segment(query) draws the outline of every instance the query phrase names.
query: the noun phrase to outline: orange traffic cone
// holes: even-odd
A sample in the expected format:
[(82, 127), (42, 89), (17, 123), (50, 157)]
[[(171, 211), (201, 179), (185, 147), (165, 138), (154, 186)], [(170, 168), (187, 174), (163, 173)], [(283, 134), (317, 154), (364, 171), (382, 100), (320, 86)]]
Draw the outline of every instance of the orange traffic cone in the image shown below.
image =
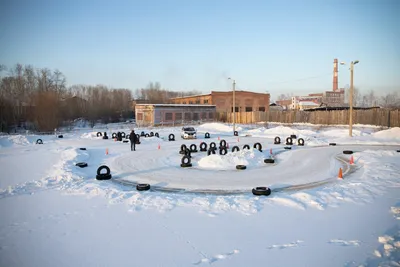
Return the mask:
[(106, 150), (105, 154), (108, 155), (109, 151), (108, 153), (108, 148), (106, 148)]
[(342, 168), (340, 168), (339, 171), (338, 178), (339, 178), (343, 179)]
[(219, 142), (220, 138), (218, 135), (218, 140)]
[(350, 159), (350, 164), (354, 164), (354, 159), (352, 155)]
[(160, 144), (158, 144), (158, 150), (160, 150)]

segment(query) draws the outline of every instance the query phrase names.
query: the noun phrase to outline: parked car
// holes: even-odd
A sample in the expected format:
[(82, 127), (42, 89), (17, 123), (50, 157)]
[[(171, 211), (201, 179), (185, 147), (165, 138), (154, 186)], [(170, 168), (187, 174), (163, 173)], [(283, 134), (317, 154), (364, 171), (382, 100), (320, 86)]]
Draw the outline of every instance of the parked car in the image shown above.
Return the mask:
[(197, 138), (196, 135), (197, 132), (194, 127), (182, 127), (181, 134), (181, 138), (186, 139), (195, 139)]

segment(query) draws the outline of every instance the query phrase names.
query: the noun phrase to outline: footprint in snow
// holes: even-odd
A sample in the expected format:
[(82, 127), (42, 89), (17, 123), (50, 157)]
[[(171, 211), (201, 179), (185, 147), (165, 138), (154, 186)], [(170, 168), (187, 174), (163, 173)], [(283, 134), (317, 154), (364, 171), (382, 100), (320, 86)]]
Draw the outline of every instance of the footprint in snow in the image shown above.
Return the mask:
[(267, 248), (268, 249), (284, 249), (294, 247), (298, 247), (300, 243), (302, 243), (305, 241), (298, 240), (287, 244), (277, 245), (273, 245)]
[(236, 250), (236, 249), (231, 252), (230, 252), (223, 254), (218, 254), (212, 257), (208, 258), (204, 258), (195, 263), (192, 264), (195, 265), (199, 265), (203, 263), (206, 263), (211, 264), (217, 261), (225, 259), (235, 254), (238, 254), (239, 252), (239, 250)]
[(357, 240), (349, 240), (349, 241), (338, 239), (333, 239), (328, 242), (328, 243), (333, 244), (335, 244), (343, 246), (359, 246), (361, 242)]

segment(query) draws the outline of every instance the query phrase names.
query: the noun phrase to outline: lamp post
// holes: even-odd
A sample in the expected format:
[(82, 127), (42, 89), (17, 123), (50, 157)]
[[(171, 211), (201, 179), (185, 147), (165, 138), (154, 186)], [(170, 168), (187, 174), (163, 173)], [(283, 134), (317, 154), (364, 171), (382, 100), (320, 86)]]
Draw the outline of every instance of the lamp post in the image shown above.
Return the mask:
[(235, 109), (235, 84), (236, 84), (235, 80), (229, 77), (228, 80), (232, 80), (233, 81), (232, 85), (233, 99), (233, 104), (232, 102), (233, 110), (233, 133), (235, 133), (235, 112), (236, 114)]
[[(359, 61), (357, 60), (350, 62), (350, 86), (349, 105), (349, 136), (352, 137), (353, 116), (353, 98), (354, 90), (353, 81), (354, 65), (359, 63)], [(345, 63), (341, 61), (341, 65), (345, 65)]]

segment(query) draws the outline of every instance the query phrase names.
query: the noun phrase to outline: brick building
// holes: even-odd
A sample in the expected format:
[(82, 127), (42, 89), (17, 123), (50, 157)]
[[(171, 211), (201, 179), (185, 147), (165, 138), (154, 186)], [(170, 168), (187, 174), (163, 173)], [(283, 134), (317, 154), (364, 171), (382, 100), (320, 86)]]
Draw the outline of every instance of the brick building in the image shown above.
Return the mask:
[[(211, 91), (211, 93), (209, 94), (181, 97), (170, 99), (175, 104), (183, 104), (212, 105), (216, 105), (216, 112), (233, 112), (233, 91), (224, 92), (216, 91)], [(270, 94), (245, 91), (235, 91), (235, 108), (236, 112), (248, 112), (259, 111), (266, 112), (269, 110)]]

